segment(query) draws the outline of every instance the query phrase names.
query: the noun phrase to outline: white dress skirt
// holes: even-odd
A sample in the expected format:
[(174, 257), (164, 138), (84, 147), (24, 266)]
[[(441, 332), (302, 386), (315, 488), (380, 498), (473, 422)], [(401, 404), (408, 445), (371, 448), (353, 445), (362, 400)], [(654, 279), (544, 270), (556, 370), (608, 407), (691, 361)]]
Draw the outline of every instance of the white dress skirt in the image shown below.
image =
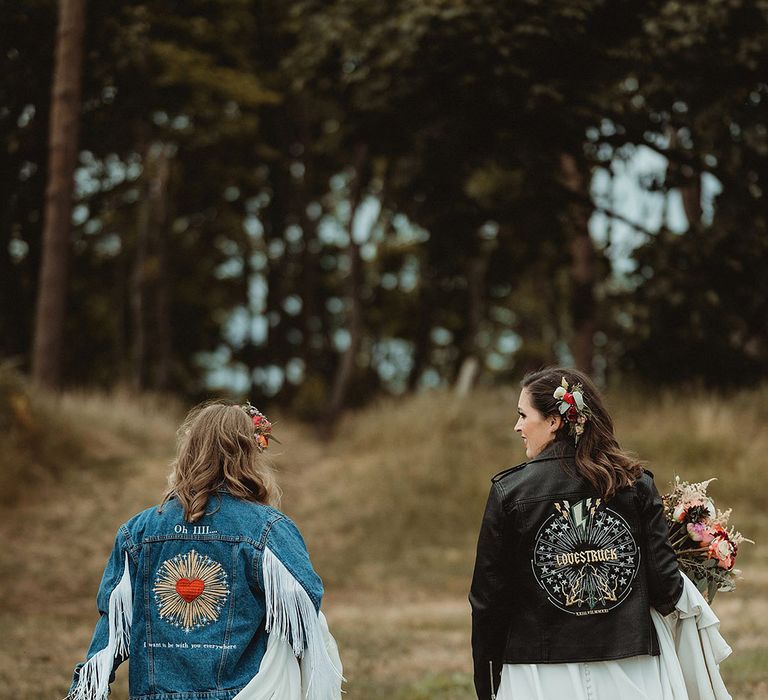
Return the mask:
[(719, 633), (719, 621), (695, 585), (684, 575), (684, 590), (674, 612), (665, 617), (652, 608), (651, 615), (659, 641), (660, 656), (635, 656), (617, 660), (603, 661), (542, 664), (507, 664), (503, 666), (497, 700), (621, 700), (732, 700), (720, 676), (719, 663), (731, 653), (731, 649)]
[[(260, 669), (254, 678), (232, 700), (305, 700), (316, 695), (311, 695), (312, 669), (306, 668), (304, 659), (300, 660), (295, 656), (291, 645), (276, 634), (269, 634), (266, 651), (261, 663)], [(318, 615), (323, 643), (329, 659), (336, 671), (339, 680), (338, 687), (329, 695), (323, 695), (322, 700), (341, 700), (342, 665), (336, 642), (330, 632), (324, 614), (320, 611)]]

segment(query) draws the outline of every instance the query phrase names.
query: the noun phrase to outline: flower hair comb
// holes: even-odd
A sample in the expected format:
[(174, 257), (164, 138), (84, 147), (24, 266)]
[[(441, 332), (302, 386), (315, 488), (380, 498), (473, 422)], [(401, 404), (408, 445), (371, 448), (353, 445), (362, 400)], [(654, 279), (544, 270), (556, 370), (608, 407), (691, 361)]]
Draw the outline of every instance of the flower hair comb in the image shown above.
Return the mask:
[(263, 413), (262, 413), (248, 401), (240, 407), (250, 416), (254, 429), (254, 433), (259, 451), (262, 452), (268, 448), (270, 438), (279, 444), (279, 440), (272, 435), (272, 424)]
[(584, 431), (584, 426), (591, 416), (591, 411), (584, 401), (583, 394), (583, 386), (579, 383), (575, 383), (570, 388), (568, 382), (564, 376), (561, 383), (552, 396), (557, 399), (559, 412), (569, 425), (569, 432), (574, 438), (576, 445)]

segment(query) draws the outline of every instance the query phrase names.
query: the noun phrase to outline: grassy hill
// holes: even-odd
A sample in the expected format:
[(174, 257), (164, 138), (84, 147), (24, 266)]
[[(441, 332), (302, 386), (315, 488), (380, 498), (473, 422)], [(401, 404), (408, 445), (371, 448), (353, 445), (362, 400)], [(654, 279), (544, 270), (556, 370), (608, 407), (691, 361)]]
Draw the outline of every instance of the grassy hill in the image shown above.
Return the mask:
[[(472, 698), (469, 647), (469, 608), (466, 600), (475, 541), (491, 474), (525, 458), (514, 431), (516, 390), (481, 390), (462, 402), (442, 391), (380, 402), (345, 419), (332, 442), (318, 441), (315, 430), (273, 414), (281, 442), (272, 453), (285, 491), (283, 507), (301, 526), (314, 561), (328, 588), (325, 610), (342, 650), (350, 700), (463, 700)], [(25, 443), (17, 429), (13, 451), (0, 442), (0, 479), (7, 496), (0, 529), (5, 545), (0, 552), (0, 697), (18, 700), (63, 697), (72, 667), (85, 653), (95, 619), (94, 595), (118, 524), (158, 500), (164, 486), (181, 407), (160, 398), (72, 393), (59, 399), (33, 399), (19, 383), (13, 391), (28, 398), (32, 426), (57, 425), (53, 436), (47, 428)], [(767, 387), (725, 398), (709, 394), (609, 395), (621, 442), (647, 460), (662, 491), (676, 472), (689, 479), (720, 477), (710, 489), (719, 506), (735, 508), (735, 524), (759, 546), (746, 546), (738, 561), (746, 576), (736, 593), (719, 596), (715, 603), (725, 636), (737, 652), (723, 666), (730, 690), (738, 699), (768, 696), (768, 639), (762, 623), (768, 612), (768, 558), (762, 545), (768, 536), (764, 472), (768, 442), (763, 416), (768, 415)], [(112, 697), (127, 698), (126, 673), (121, 669)]]

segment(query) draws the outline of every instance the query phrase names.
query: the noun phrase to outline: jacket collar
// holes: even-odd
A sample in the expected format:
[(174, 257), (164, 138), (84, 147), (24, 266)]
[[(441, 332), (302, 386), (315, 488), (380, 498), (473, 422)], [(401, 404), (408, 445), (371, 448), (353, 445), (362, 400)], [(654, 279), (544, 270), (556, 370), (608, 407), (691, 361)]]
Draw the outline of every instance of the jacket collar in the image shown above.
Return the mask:
[(573, 458), (576, 452), (575, 447), (570, 441), (562, 440), (553, 440), (538, 454), (534, 457), (528, 460), (526, 464), (554, 459)]

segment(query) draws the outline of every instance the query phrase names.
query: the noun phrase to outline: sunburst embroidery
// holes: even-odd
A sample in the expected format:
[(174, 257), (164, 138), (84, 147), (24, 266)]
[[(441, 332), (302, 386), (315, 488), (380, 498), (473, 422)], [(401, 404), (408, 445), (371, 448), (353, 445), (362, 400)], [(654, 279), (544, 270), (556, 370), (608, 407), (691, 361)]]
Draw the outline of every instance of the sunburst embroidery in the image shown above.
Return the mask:
[(165, 561), (158, 571), (153, 590), (160, 617), (175, 626), (187, 632), (204, 626), (218, 620), (221, 609), (229, 593), (227, 574), (219, 563), (191, 549), (188, 553), (178, 555)]
[(640, 551), (629, 524), (619, 513), (605, 506), (602, 499), (587, 498), (572, 504), (566, 500), (553, 503), (555, 512), (542, 524), (536, 538), (532, 563), (534, 574), (552, 603), (565, 612), (577, 615), (606, 613), (623, 602), (630, 595), (640, 564)]

